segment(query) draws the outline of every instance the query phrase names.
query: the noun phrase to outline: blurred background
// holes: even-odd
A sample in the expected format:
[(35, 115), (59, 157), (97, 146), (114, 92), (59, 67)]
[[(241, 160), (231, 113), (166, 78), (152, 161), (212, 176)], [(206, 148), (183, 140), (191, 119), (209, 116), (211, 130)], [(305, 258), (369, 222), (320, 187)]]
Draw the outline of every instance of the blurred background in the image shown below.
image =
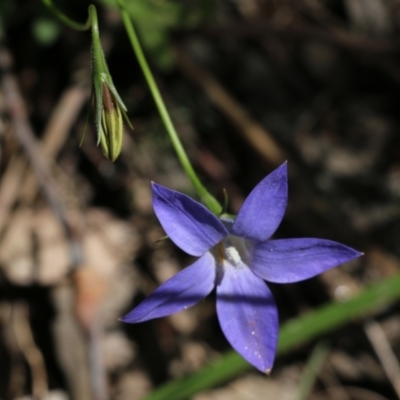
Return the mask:
[[(61, 25), (38, 0), (0, 0), (0, 399), (137, 400), (167, 381), (201, 369), (230, 348), (219, 327), (212, 294), (200, 304), (174, 316), (137, 325), (124, 325), (117, 320), (160, 284), (193, 261), (168, 241), (158, 241), (165, 235), (152, 211), (150, 180), (194, 196), (193, 189), (177, 161), (125, 33), (118, 11), (111, 0), (97, 2), (102, 42), (114, 82), (127, 107), (134, 130), (126, 129), (122, 153), (114, 164), (106, 160), (97, 146), (92, 112), (82, 148), (79, 144), (88, 110), (91, 85), (90, 32), (78, 32)], [(148, 59), (188, 154), (207, 188), (222, 202), (224, 188), (229, 194), (229, 211), (235, 214), (254, 185), (286, 159), (289, 167), (289, 209), (275, 237), (317, 237), (339, 241), (366, 253), (364, 257), (308, 281), (292, 285), (272, 285), (282, 323), (332, 301), (345, 301), (365, 287), (400, 271), (400, 0), (127, 0), (127, 9), (135, 22)], [(311, 399), (316, 400), (376, 400), (400, 398), (399, 372), (400, 340), (399, 304), (395, 304), (325, 335), (326, 351), (312, 379), (311, 388), (299, 398), (299, 388), (316, 341), (278, 358), (269, 379), (252, 370), (222, 386), (194, 395), (195, 400)], [(78, 0), (60, 1), (55, 4), (71, 18), (84, 23), (90, 2)]]

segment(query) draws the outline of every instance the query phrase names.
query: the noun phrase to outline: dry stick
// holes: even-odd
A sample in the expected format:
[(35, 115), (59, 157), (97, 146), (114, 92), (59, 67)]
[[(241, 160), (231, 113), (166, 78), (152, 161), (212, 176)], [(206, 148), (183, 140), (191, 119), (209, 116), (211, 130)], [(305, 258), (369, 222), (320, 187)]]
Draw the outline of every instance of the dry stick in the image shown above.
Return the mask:
[(14, 156), (11, 160), (2, 176), (0, 183), (0, 232), (2, 232), (4, 227), (7, 226), (11, 215), (12, 208), (15, 203), (19, 190), (21, 187), (27, 165), (26, 160), (20, 156)]
[[(8, 52), (4, 47), (0, 47), (0, 60), (1, 84), (6, 99), (6, 103), (14, 125), (15, 132), (23, 147), (33, 168), (34, 176), (38, 179), (50, 205), (63, 226), (67, 236), (71, 254), (71, 266), (75, 268), (82, 264), (82, 252), (80, 238), (75, 236), (69, 223), (64, 205), (50, 171), (50, 162), (43, 151), (33, 133), (28, 121), (26, 110), (15, 79), (9, 71), (11, 64), (11, 58)], [(73, 314), (73, 304), (66, 311), (65, 307), (63, 312), (59, 312), (59, 318), (61, 322), (69, 320), (68, 329), (58, 330), (59, 345), (67, 348), (72, 344), (66, 335), (76, 338), (74, 345), (81, 344), (82, 354), (84, 358), (85, 348), (84, 339)], [(71, 391), (76, 400), (89, 400), (91, 396), (88, 387), (88, 380), (85, 375), (85, 365), (81, 362), (79, 366), (73, 366), (69, 371)], [(61, 141), (50, 141), (50, 132), (46, 137), (50, 142), (52, 146), (48, 145), (48, 151), (57, 151), (57, 147), (61, 145)], [(78, 350), (79, 346), (75, 346), (68, 352), (75, 355)], [(62, 284), (55, 287), (53, 295), (57, 297), (59, 293), (58, 288)], [(30, 195), (35, 196), (36, 188), (32, 185)], [(68, 282), (68, 289), (72, 294), (73, 288)], [(15, 193), (14, 201), (18, 195)], [(53, 134), (57, 132), (52, 130)], [(56, 308), (60, 311), (60, 307)]]
[[(71, 128), (83, 106), (89, 97), (89, 90), (85, 88), (77, 86), (73, 86), (65, 90), (53, 111), (43, 135), (41, 146), (43, 151), (47, 156), (49, 160), (54, 160), (64, 144), (67, 138)], [(20, 195), (27, 202), (32, 201), (37, 193), (38, 188), (35, 174), (31, 173), (26, 176), (22, 186)]]
[(364, 325), (364, 329), (368, 338), (378, 357), (386, 374), (394, 389), (399, 399), (400, 399), (400, 367), (397, 359), (392, 349), (384, 331), (379, 323), (373, 320)]
[(88, 352), (86, 339), (78, 325), (74, 311), (76, 296), (70, 281), (65, 280), (53, 288), (52, 293), (52, 303), (57, 311), (57, 315), (52, 330), (55, 338), (55, 342), (58, 360), (63, 369), (67, 379), (69, 394), (73, 400), (92, 400), (90, 381), (90, 370), (87, 356)]
[(248, 113), (228, 92), (217, 80), (212, 74), (205, 69), (194, 63), (181, 49), (177, 49), (176, 54), (176, 59), (182, 71), (190, 78), (200, 85), (213, 103), (239, 128), (239, 131), (249, 143), (253, 146), (255, 150), (269, 162), (274, 165), (278, 165), (286, 159), (285, 153), (275, 141), (270, 133), (263, 127), (258, 122), (254, 121)]
[[(75, 120), (83, 105), (89, 96), (89, 90), (76, 86), (66, 90), (62, 96), (53, 112), (43, 136), (42, 148), (44, 153), (54, 159), (64, 143), (66, 139), (71, 126)], [(82, 350), (81, 355), (85, 354), (84, 344), (80, 335), (75, 329), (71, 329), (76, 323), (71, 312), (73, 305), (71, 304), (72, 307), (64, 307), (58, 319), (59, 325), (64, 327), (64, 329), (58, 329), (60, 344), (66, 348), (73, 343)], [(67, 366), (72, 385), (72, 391), (75, 395), (74, 397), (81, 400), (89, 397), (90, 395), (85, 387), (82, 383), (83, 380), (89, 381), (86, 370), (82, 365), (86, 363), (82, 359), (79, 366), (73, 364), (77, 362), (76, 357), (70, 357), (74, 352), (69, 351), (69, 357), (65, 357), (65, 351), (62, 355), (63, 361)], [(37, 182), (34, 174), (31, 174), (26, 177), (21, 195), (25, 201), (32, 201), (37, 193)], [(101, 387), (103, 393), (101, 399), (106, 397), (105, 383), (102, 368), (97, 364), (93, 366), (98, 368), (92, 372), (96, 381), (96, 387)], [(90, 349), (91, 358), (94, 347), (99, 353), (99, 343), (100, 335), (95, 336), (91, 334)], [(61, 289), (57, 288), (53, 294), (54, 298), (59, 297), (61, 292), (64, 292), (69, 289), (63, 284)], [(65, 324), (69, 318), (68, 329), (65, 329)], [(98, 394), (95, 398), (101, 398)]]
[(296, 400), (307, 400), (310, 396), (317, 380), (317, 379), (321, 372), (321, 370), (326, 362), (326, 359), (329, 353), (329, 349), (325, 342), (319, 342), (314, 348), (303, 370), (302, 375), (299, 381), (298, 388), (296, 395), (294, 398)]
[(9, 365), (10, 363), (10, 368), (7, 386), (7, 393), (6, 398), (13, 399), (23, 396), (23, 389), (26, 383), (26, 370), (22, 355), (16, 339), (12, 322), (13, 314), (12, 315), (13, 307), (13, 303), (7, 302), (2, 302), (0, 305), (0, 325), (2, 329), (2, 338), (4, 341), (10, 357)]
[[(56, 108), (44, 134), (44, 142), (42, 146), (38, 143), (28, 122), (23, 100), (19, 93), (17, 83), (11, 74), (7, 72), (3, 76), (3, 88), (10, 113), (14, 121), (16, 133), (34, 169), (34, 174), (28, 175), (24, 181), (22, 195), (26, 201), (34, 199), (38, 188), (36, 182), (37, 178), (42, 187), (49, 202), (64, 228), (68, 238), (72, 260), (71, 267), (75, 268), (82, 265), (83, 257), (80, 234), (74, 230), (68, 221), (64, 205), (50, 172), (50, 159), (54, 158), (66, 139), (70, 126), (82, 107), (89, 94), (88, 90), (77, 87), (69, 89), (64, 95)], [(90, 363), (91, 378), (96, 400), (107, 400), (105, 371), (98, 354), (93, 358), (93, 354), (100, 351), (101, 334), (100, 321), (96, 319), (89, 333)], [(71, 389), (75, 399), (81, 400), (88, 399), (89, 395), (86, 387), (85, 372), (85, 365), (80, 368), (68, 368)], [(73, 336), (77, 345), (83, 348), (82, 336), (75, 320), (71, 314), (68, 334), (64, 335), (65, 330), (57, 330), (59, 342), (58, 346), (70, 346), (70, 341), (66, 340), (68, 335)], [(4, 48), (0, 48), (0, 69), (8, 70), (11, 66), (10, 57)], [(74, 312), (71, 306), (67, 311), (64, 307), (63, 315), (60, 315), (59, 324), (63, 324), (70, 317), (66, 314)], [(63, 362), (70, 363), (72, 354), (77, 352), (71, 351), (69, 357), (61, 355)], [(59, 291), (56, 286), (53, 294), (54, 298), (59, 297)]]
[[(347, 392), (345, 387), (341, 385), (339, 379), (338, 379), (335, 371), (332, 366), (330, 362), (327, 362), (325, 366), (324, 373), (320, 375), (320, 379), (326, 388), (327, 393), (329, 393), (330, 400), (351, 400), (351, 399)], [(332, 388), (335, 390), (331, 393)]]
[(48, 201), (54, 212), (63, 226), (69, 240), (71, 259), (72, 266), (76, 267), (82, 263), (82, 254), (81, 247), (68, 221), (64, 205), (50, 171), (49, 161), (41, 149), (28, 121), (25, 105), (20, 93), (16, 80), (9, 70), (11, 67), (11, 57), (8, 52), (4, 47), (0, 47), (0, 70), (2, 73), (1, 85), (5, 96), (7, 107), (14, 125), (15, 132), (25, 152)]
[(43, 398), (48, 391), (47, 375), (44, 360), (42, 354), (36, 345), (33, 336), (29, 322), (28, 315), (28, 308), (26, 304), (22, 303), (13, 305), (12, 320), (13, 330), (19, 349), (24, 356), (30, 368), (32, 376), (32, 393), (34, 398), (37, 399)]
[[(78, 86), (73, 86), (65, 91), (62, 95), (53, 112), (43, 135), (42, 141), (40, 144), (44, 152), (52, 160), (54, 159), (64, 144), (72, 125), (76, 119), (78, 114), (89, 95), (88, 90)], [(25, 158), (21, 156), (15, 156), (10, 162), (2, 176), (0, 183), (0, 233), (6, 228), (11, 217), (11, 211), (18, 198), (22, 197), (25, 202), (33, 201), (38, 189), (35, 173), (30, 170), (26, 171), (27, 164)]]

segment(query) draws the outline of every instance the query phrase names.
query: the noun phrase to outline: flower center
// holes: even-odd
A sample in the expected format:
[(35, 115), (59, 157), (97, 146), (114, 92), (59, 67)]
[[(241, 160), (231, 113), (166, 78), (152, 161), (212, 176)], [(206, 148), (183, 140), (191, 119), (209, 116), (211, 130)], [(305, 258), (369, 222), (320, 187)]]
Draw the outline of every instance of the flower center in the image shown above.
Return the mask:
[(230, 265), (238, 268), (243, 266), (243, 264), (249, 264), (250, 259), (251, 245), (249, 241), (239, 237), (233, 235), (229, 235), (223, 240), (214, 247), (214, 254), (216, 257), (218, 264), (222, 266), (226, 260)]

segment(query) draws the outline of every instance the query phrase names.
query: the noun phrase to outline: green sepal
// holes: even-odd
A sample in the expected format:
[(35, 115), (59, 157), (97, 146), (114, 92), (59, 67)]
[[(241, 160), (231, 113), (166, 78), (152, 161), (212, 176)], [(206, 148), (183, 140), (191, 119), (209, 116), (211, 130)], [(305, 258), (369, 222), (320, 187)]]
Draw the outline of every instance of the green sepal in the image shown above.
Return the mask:
[[(123, 138), (123, 119), (120, 106), (114, 96), (113, 98), (110, 90), (103, 99), (104, 104), (106, 105), (103, 109), (101, 123), (101, 132), (100, 143), (104, 154), (110, 161), (114, 161), (117, 158), (121, 151)], [(104, 82), (103, 90), (109, 90), (107, 85)], [(108, 99), (104, 101), (104, 98)]]

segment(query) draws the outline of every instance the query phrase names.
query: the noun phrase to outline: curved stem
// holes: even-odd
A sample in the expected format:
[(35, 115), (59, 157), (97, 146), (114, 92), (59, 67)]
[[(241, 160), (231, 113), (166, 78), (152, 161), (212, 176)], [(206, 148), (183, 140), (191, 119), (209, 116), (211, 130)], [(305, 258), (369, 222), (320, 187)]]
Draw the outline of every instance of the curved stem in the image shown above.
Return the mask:
[(93, 92), (95, 107), (95, 116), (97, 135), (97, 145), (99, 145), (101, 140), (101, 117), (103, 108), (102, 105), (102, 95), (103, 91), (102, 84), (102, 78), (101, 76), (107, 69), (103, 51), (101, 45), (96, 9), (94, 5), (90, 5), (88, 10), (89, 12), (89, 18), (91, 22), (92, 40), (92, 70)]
[(131, 19), (124, 6), (124, 0), (117, 0), (124, 24), (133, 49), (148, 85), (170, 139), (179, 160), (183, 168), (193, 185), (203, 203), (215, 214), (220, 214), (222, 207), (218, 202), (207, 190), (200, 181), (189, 160), (180, 140), (163, 100), (151, 71), (145, 57)]
[[(85, 23), (80, 23), (75, 21), (71, 19), (55, 7), (53, 3), (53, 0), (42, 0), (42, 3), (63, 23), (67, 26), (73, 29), (80, 31), (85, 31), (89, 29), (91, 25), (91, 17), (90, 15)], [(90, 7), (95, 7), (90, 5), (89, 9), (90, 11)]]
[[(98, 24), (97, 12), (95, 6), (91, 4), (88, 9), (89, 15), (88, 20), (90, 28), (91, 26), (92, 36), (93, 55), (96, 59), (96, 62), (99, 63), (104, 71), (108, 69), (107, 68), (103, 50), (102, 49)], [(44, 0), (47, 1), (49, 0)]]

